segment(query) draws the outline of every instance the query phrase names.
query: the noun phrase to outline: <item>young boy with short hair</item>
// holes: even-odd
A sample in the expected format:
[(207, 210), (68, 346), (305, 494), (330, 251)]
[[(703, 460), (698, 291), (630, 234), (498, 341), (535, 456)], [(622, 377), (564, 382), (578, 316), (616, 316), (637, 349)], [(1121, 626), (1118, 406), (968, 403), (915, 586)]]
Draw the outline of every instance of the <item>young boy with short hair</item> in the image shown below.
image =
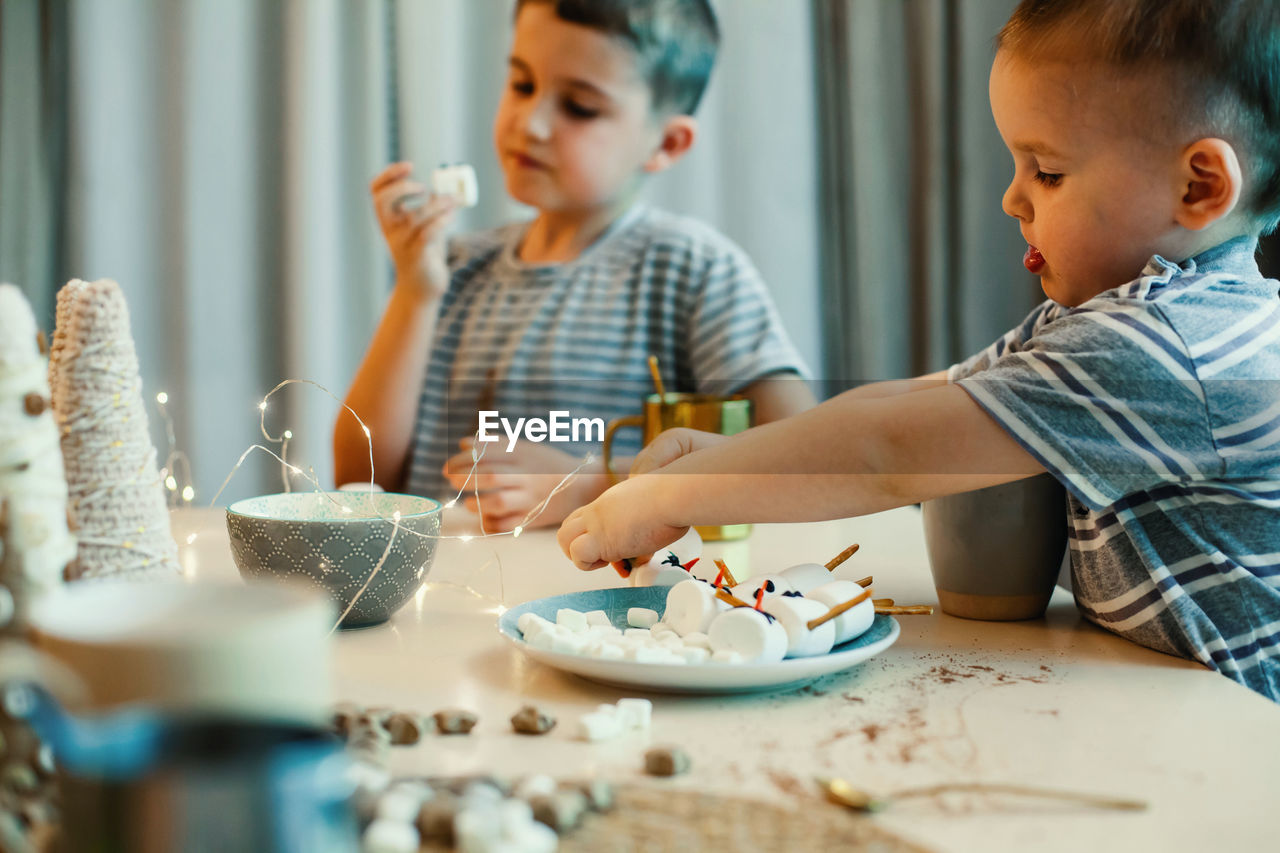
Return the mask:
[[(443, 236), (455, 203), (437, 196), (415, 211), (396, 202), (426, 188), (410, 179), (411, 164), (393, 164), (370, 186), (377, 214), (394, 261), (397, 278), (389, 304), (345, 401), (370, 427), (377, 483), (385, 487), (439, 496), (462, 487), (473, 465), (468, 440), (477, 428), (477, 409), (492, 410), (513, 423), (520, 416), (547, 418), (553, 410), (605, 421), (636, 412), (653, 388), (647, 357), (655, 354), (668, 390), (745, 395), (753, 401), (757, 423), (774, 420), (813, 405), (812, 395), (798, 377), (805, 370), (752, 263), (738, 247), (706, 225), (635, 203), (645, 176), (668, 169), (690, 149), (698, 132), (694, 112), (708, 82), (718, 45), (718, 25), (707, 0), (517, 0), (508, 79), (495, 119), (494, 138), (509, 195), (538, 210), (534, 220), (448, 241)], [(512, 530), (578, 463), (578, 456), (544, 443), (522, 442), (508, 454), (505, 441), (488, 446), (470, 486), (480, 488), (486, 530)], [(335, 424), (335, 468), (339, 483), (369, 478), (369, 439), (345, 411)], [(537, 520), (552, 524), (608, 487), (599, 462), (568, 483)], [(638, 450), (638, 436), (619, 433), (619, 453)]]
[(1087, 619), (1141, 644), (1199, 662), (1280, 701), (1280, 303), (1277, 282), (1260, 276), (1254, 257), (1258, 237), (1280, 221), (1280, 4), (1270, 0), (1024, 0), (1001, 33), (990, 80), (992, 113), (1016, 166), (1003, 209), (1018, 220), (1028, 246), (1024, 261), (1050, 298), (992, 347), (934, 377), (858, 388), (801, 415), (721, 441), (689, 432), (668, 434), (637, 459), (636, 471), (661, 467), (667, 476), (635, 476), (569, 517), (558, 534), (565, 552), (584, 570), (657, 549), (693, 524), (810, 520), (862, 514), (1049, 472), (1064, 484), (1075, 595)]

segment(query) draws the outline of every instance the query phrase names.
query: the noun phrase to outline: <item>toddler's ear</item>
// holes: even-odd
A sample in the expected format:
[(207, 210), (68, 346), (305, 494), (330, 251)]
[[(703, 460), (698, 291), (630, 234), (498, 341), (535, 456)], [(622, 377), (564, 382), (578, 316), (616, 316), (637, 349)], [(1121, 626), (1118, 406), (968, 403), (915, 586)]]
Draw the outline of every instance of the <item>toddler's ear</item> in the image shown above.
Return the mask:
[(659, 146), (644, 163), (642, 167), (644, 171), (651, 173), (664, 171), (678, 161), (692, 146), (696, 138), (698, 127), (696, 119), (688, 115), (673, 115), (663, 120)]
[(1179, 188), (1182, 194), (1175, 219), (1181, 226), (1193, 231), (1202, 230), (1230, 214), (1238, 204), (1243, 182), (1239, 160), (1231, 144), (1219, 138), (1203, 138), (1189, 145), (1182, 154), (1179, 175)]

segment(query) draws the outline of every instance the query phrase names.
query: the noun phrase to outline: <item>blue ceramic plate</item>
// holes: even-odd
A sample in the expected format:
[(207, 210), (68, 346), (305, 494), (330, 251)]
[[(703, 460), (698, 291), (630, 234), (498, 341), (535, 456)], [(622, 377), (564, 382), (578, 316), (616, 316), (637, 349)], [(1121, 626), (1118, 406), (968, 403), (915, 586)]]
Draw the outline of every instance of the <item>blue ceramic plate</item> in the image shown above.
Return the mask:
[(661, 664), (599, 659), (533, 648), (525, 642), (516, 622), (523, 613), (532, 612), (554, 622), (558, 609), (567, 608), (581, 611), (604, 610), (616, 627), (625, 628), (627, 610), (632, 607), (650, 608), (660, 613), (664, 610), (668, 587), (640, 587), (596, 590), (559, 595), (524, 603), (504, 613), (497, 624), (500, 633), (532, 659), (571, 673), (606, 684), (664, 692), (713, 694), (747, 692), (778, 689), (794, 685), (849, 668), (879, 653), (893, 644), (901, 631), (893, 617), (878, 615), (867, 632), (822, 656), (787, 659), (773, 664)]

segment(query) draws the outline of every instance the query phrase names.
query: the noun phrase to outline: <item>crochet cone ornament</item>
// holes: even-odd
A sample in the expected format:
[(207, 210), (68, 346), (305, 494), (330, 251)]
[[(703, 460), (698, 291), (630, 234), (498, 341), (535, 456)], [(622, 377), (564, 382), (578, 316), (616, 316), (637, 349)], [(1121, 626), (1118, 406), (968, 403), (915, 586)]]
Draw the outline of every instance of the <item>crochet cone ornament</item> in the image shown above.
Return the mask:
[(59, 292), (49, 374), (69, 493), (70, 516), (79, 539), (78, 552), (68, 578), (175, 578), (181, 575), (154, 448), (149, 438), (137, 359), (124, 297), (116, 282), (104, 279), (92, 282), (72, 281)]
[(0, 546), (1, 563), (14, 574), (0, 579), (0, 629), (15, 616), (14, 610), (24, 605), (28, 591), (36, 593), (61, 584), (66, 567), (76, 555), (76, 543), (67, 526), (67, 487), (46, 377), (46, 362), (37, 340), (37, 330), (32, 310), (19, 289), (12, 284), (0, 284), (0, 529), (4, 530)]

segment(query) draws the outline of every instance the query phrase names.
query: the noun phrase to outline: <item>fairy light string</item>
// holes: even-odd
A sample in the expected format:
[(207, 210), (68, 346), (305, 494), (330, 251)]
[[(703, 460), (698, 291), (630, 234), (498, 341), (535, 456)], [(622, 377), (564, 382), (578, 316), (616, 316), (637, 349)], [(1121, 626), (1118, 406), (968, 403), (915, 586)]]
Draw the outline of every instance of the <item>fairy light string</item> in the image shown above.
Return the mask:
[[(378, 511), (374, 495), (378, 494), (374, 476), (373, 439), (370, 429), (354, 410), (323, 385), (308, 379), (285, 379), (275, 385), (258, 404), (260, 432), (266, 442), (280, 446), (280, 453), (263, 444), (255, 443), (242, 453), (208, 504), (212, 508), (253, 451), (261, 451), (279, 462), (286, 492), (291, 491), (291, 477), (301, 477), (312, 485), (316, 494), (331, 503), (346, 515), (355, 515), (353, 508), (339, 499), (343, 492), (332, 492), (319, 482), (312, 467), (305, 471), (287, 459), (288, 444), (294, 435), (287, 428), (277, 437), (267, 429), (266, 420), (271, 398), (287, 386), (298, 384), (316, 388), (339, 404), (356, 419), (366, 439), (370, 474), (367, 492), (356, 491), (351, 494), (367, 494), (370, 510), (361, 514), (361, 518), (376, 518), (391, 524), (392, 532), (382, 555), (335, 625), (335, 631), (383, 568), (398, 536), (416, 536), (424, 539), (455, 540), (465, 544), (477, 539), (488, 540), (505, 536), (516, 538), (545, 512), (551, 500), (569, 486), (578, 475), (595, 461), (595, 454), (588, 452), (576, 467), (565, 475), (510, 531), (488, 531), (485, 527), (478, 476), (478, 469), (488, 447), (478, 440), (478, 432), (471, 443), (471, 466), (463, 483), (454, 497), (442, 505), (442, 509), (452, 509), (466, 494), (469, 486), (479, 515), (480, 533), (448, 535), (419, 532), (403, 525), (400, 511), (396, 510), (387, 516)], [(498, 606), (505, 607), (505, 586), (502, 560), (496, 550), (490, 549), (498, 570), (499, 593)], [(468, 585), (463, 589), (485, 600), (493, 599)], [(490, 565), (488, 560), (477, 572)], [(444, 581), (443, 585), (458, 586)]]

